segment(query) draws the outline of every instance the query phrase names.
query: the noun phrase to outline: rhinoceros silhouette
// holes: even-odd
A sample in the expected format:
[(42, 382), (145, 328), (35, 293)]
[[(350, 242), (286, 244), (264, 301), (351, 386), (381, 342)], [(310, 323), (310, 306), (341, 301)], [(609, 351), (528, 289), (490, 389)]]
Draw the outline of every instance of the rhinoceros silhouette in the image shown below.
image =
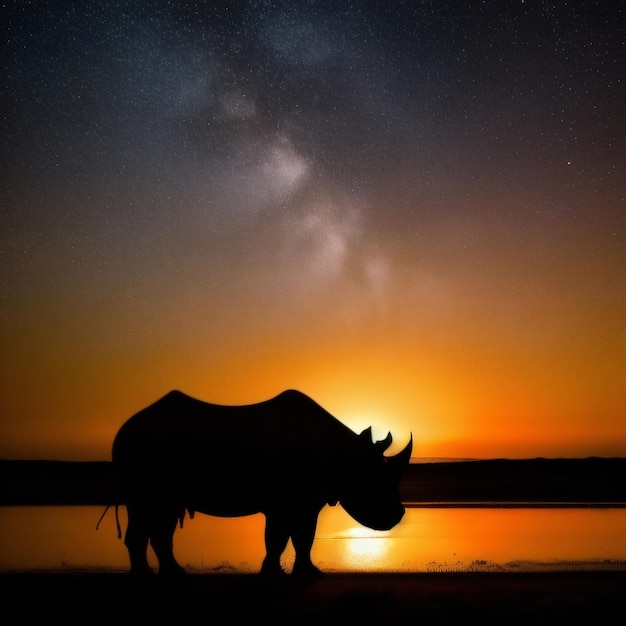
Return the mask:
[(118, 431), (112, 447), (112, 461), (122, 500), (126, 504), (128, 521), (124, 539), (129, 554), (131, 574), (153, 574), (146, 557), (149, 543), (158, 559), (158, 573), (167, 575), (185, 573), (174, 557), (173, 538), (177, 523), (181, 523), (187, 511), (192, 517), (195, 512), (216, 516), (242, 516), (261, 513), (266, 517), (265, 538), (266, 555), (260, 573), (273, 575), (284, 573), (279, 560), (291, 537), (295, 553), (292, 574), (308, 576), (319, 574), (310, 557), (319, 513), (324, 506), (339, 504), (360, 524), (379, 530), (390, 529), (402, 520), (404, 510), (398, 492), (399, 482), (412, 452), (412, 438), (401, 453), (388, 457), (383, 454), (392, 442), (391, 433), (382, 441), (372, 442), (371, 426), (358, 435), (303, 393), (290, 389), (271, 399), (250, 405), (228, 406), (206, 403), (175, 390), (134, 415)]

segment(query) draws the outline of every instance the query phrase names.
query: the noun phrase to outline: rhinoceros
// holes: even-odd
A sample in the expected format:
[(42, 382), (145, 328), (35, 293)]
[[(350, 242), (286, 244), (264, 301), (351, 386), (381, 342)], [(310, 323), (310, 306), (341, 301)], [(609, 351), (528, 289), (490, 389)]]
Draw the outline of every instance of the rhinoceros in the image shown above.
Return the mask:
[(181, 574), (185, 571), (176, 561), (173, 551), (173, 536), (178, 523), (182, 524), (187, 511), (191, 517), (197, 512), (215, 516), (242, 516), (261, 513), (265, 516), (265, 554), (260, 573), (269, 575), (284, 574), (279, 560), (291, 537), (295, 553), (292, 574), (309, 576), (321, 573), (312, 563), (310, 554), (315, 535), (318, 516), (323, 506), (340, 504), (358, 523), (377, 530), (388, 530), (400, 522), (405, 512), (398, 491), (401, 476), (409, 461), (412, 449), (412, 436), (403, 451), (389, 458), (382, 453), (392, 444), (391, 433), (382, 441), (372, 441), (371, 426), (358, 435), (303, 393), (290, 389), (271, 399), (254, 404), (235, 406), (211, 404), (174, 390), (130, 418), (118, 431), (112, 447), (112, 461), (121, 497), (127, 508), (128, 523), (124, 539), (129, 554), (131, 574), (152, 574), (146, 554), (149, 542), (158, 558), (158, 574)]

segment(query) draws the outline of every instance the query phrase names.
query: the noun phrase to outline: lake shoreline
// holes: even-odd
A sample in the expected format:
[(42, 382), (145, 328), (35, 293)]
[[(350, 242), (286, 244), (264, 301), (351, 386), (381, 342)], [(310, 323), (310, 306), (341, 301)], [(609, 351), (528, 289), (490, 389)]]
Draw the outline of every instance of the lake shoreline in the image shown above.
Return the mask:
[(35, 624), (102, 623), (131, 624), (153, 620), (182, 624), (246, 624), (267, 620), (274, 624), (319, 624), (412, 623), (416, 620), (437, 624), (454, 623), (470, 618), (485, 623), (528, 624), (543, 620), (553, 623), (603, 623), (626, 609), (626, 571), (559, 571), (536, 573), (513, 573), (491, 572), (373, 574), (369, 573), (326, 574), (311, 582), (300, 581), (289, 576), (269, 581), (255, 574), (190, 574), (180, 582), (163, 581), (157, 576), (147, 582), (137, 581), (126, 573), (109, 572), (9, 573), (0, 574), (4, 600), (5, 624)]

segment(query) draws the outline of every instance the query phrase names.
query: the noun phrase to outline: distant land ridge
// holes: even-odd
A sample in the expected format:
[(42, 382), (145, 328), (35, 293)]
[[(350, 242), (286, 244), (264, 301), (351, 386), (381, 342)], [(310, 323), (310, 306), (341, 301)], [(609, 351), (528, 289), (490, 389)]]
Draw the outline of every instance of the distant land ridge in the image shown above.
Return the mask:
[[(585, 459), (467, 460), (442, 460), (410, 463), (400, 484), (400, 494), (403, 502), (410, 506), (427, 506), (442, 502), (450, 506), (482, 505), (486, 506), (504, 503), (511, 505), (526, 503), (583, 504), (595, 505), (626, 506), (626, 458), (608, 458), (590, 457)], [(124, 504), (115, 486), (112, 464), (107, 461), (79, 462), (36, 460), (0, 460), (0, 506), (57, 505), (103, 505)]]

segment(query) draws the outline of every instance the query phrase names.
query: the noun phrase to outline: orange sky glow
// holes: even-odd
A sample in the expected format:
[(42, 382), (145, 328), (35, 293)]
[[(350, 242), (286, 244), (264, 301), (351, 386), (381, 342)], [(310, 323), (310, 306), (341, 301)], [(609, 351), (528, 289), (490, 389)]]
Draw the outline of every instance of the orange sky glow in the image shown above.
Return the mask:
[[(533, 287), (540, 293), (533, 303), (511, 296), (504, 302), (497, 289), (481, 295), (485, 319), (475, 308), (478, 299), (422, 308), (398, 285), (377, 311), (334, 311), (333, 303), (341, 302), (341, 294), (330, 294), (296, 317), (281, 310), (255, 313), (254, 295), (238, 294), (222, 311), (229, 319), (215, 328), (220, 309), (203, 318), (204, 303), (183, 305), (175, 293), (162, 309), (156, 300), (142, 320), (133, 320), (133, 309), (87, 310), (78, 306), (60, 312), (57, 302), (42, 303), (23, 315), (11, 336), (4, 338), (5, 366), (3, 376), (3, 414), (0, 458), (108, 459), (115, 431), (127, 417), (175, 387), (206, 401), (228, 404), (245, 404), (266, 399), (286, 388), (299, 388), (357, 432), (370, 425), (381, 439), (391, 429), (399, 448), (412, 432), (416, 457), (515, 458), (574, 456), (621, 456), (626, 454), (626, 423), (623, 419), (624, 374), (620, 366), (623, 353), (618, 334), (612, 344), (606, 336), (608, 325), (619, 326), (618, 311), (568, 312), (540, 282)], [(535, 314), (519, 313), (520, 303)], [(489, 313), (496, 308), (501, 314), (495, 318)], [(80, 302), (80, 293), (67, 298)], [(580, 274), (569, 279), (575, 284)]]

